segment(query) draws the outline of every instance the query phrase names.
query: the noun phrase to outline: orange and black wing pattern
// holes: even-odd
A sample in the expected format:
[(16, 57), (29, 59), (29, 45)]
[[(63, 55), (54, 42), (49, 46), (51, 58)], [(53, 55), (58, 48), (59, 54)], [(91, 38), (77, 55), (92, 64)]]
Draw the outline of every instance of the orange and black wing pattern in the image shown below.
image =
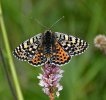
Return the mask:
[(37, 66), (44, 65), (44, 64), (47, 60), (47, 59), (43, 53), (37, 52), (39, 53), (36, 53), (34, 57), (32, 58), (34, 59), (28, 60), (29, 64), (34, 65), (32, 66)]
[(65, 52), (61, 46), (57, 41), (55, 44), (55, 51), (52, 55), (51, 60), (53, 64), (61, 66), (62, 65), (68, 63), (71, 57), (69, 56), (67, 52)]
[(81, 39), (73, 36), (58, 32), (55, 32), (55, 37), (56, 39), (60, 44), (64, 51), (65, 50), (70, 56), (74, 56), (82, 54), (88, 47), (89, 46), (88, 43)]
[(22, 61), (28, 61), (31, 65), (36, 66), (38, 66), (43, 65), (46, 60), (46, 59), (42, 52), (39, 52), (38, 48), (42, 47), (41, 46), (42, 36), (41, 32), (40, 34), (36, 35), (33, 37), (20, 44), (13, 52), (13, 55), (18, 59)]

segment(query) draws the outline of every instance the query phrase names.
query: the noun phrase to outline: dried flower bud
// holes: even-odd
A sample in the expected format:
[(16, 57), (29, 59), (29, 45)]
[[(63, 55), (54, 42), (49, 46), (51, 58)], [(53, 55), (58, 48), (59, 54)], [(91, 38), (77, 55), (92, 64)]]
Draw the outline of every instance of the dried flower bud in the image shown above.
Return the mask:
[(104, 35), (97, 35), (94, 40), (94, 43), (95, 47), (99, 48), (101, 50), (106, 54), (106, 36)]
[(40, 75), (36, 78), (40, 79), (39, 85), (42, 87), (43, 87), (44, 94), (45, 93), (50, 96), (52, 95), (50, 94), (55, 94), (57, 96), (61, 95), (59, 93), (63, 88), (59, 83), (60, 79), (62, 78), (62, 74), (64, 71), (59, 68), (61, 67), (51, 64), (45, 64), (42, 68), (43, 74), (38, 74)]

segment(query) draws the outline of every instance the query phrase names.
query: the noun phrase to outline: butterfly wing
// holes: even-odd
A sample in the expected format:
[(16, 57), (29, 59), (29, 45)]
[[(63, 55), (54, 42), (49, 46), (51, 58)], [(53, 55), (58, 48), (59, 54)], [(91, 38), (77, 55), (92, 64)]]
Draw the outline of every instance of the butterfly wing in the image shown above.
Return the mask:
[(45, 59), (43, 60), (42, 57), (45, 58), (42, 54), (41, 56), (40, 50), (39, 52), (38, 47), (40, 49), (42, 37), (42, 36), (41, 32), (40, 34), (36, 35), (33, 37), (27, 40), (21, 44), (13, 51), (13, 55), (17, 58), (22, 61), (27, 61), (32, 65), (38, 66), (43, 64)]
[(36, 53), (33, 59), (29, 60), (28, 59), (28, 63), (34, 66), (39, 66), (44, 65), (44, 64), (47, 60), (47, 59), (44, 54), (43, 56), (43, 53), (39, 52), (37, 53)]
[(86, 50), (88, 46), (87, 42), (85, 42), (85, 41), (70, 35), (65, 34), (63, 33), (55, 32), (55, 37), (56, 39), (60, 44), (65, 51), (69, 53), (69, 55), (73, 56), (78, 55), (82, 53)]
[(55, 52), (54, 51), (51, 58), (52, 64), (54, 64), (59, 66), (67, 63), (68, 63), (71, 57), (67, 54), (67, 51), (66, 53), (57, 41), (56, 40), (54, 48), (56, 49), (54, 50)]

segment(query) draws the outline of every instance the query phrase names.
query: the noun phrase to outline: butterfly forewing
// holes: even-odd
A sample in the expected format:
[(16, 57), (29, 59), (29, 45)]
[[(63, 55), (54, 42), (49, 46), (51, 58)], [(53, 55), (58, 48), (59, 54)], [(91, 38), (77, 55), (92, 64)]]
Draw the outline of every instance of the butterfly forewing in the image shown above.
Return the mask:
[(88, 46), (87, 42), (85, 42), (85, 41), (70, 35), (65, 34), (63, 33), (55, 32), (55, 36), (57, 40), (65, 51), (69, 53), (70, 56), (73, 56), (78, 55), (82, 53), (86, 50)]

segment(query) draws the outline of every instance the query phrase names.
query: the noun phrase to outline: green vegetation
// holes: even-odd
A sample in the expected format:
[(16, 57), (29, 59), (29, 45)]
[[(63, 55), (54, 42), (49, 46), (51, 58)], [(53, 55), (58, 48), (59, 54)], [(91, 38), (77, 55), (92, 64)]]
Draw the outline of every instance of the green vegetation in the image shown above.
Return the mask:
[[(0, 57), (0, 100), (14, 100), (14, 97), (12, 93), (13, 91), (10, 87), (4, 66), (4, 63), (8, 71), (8, 77), (10, 78), (14, 91), (16, 91), (15, 94), (18, 98), (22, 98), (21, 94), (25, 100), (49, 100), (49, 98), (42, 91), (40, 86), (38, 85), (39, 81), (37, 78), (38, 74), (42, 72), (40, 67), (37, 68), (33, 67), (26, 62), (22, 62), (18, 60), (12, 56), (14, 58), (11, 58), (12, 52), (19, 44), (31, 37), (41, 32), (45, 32), (43, 31), (47, 30), (40, 25), (34, 20), (36, 19), (40, 20), (40, 22), (49, 27), (52, 24), (58, 19), (63, 16), (65, 16), (65, 18), (63, 19), (52, 28), (52, 31), (56, 31), (66, 33), (80, 38), (83, 39), (88, 42), (90, 46), (89, 46), (88, 50), (84, 53), (82, 55), (73, 57), (71, 61), (66, 65), (62, 66), (62, 69), (65, 71), (62, 78), (61, 83), (63, 85), (63, 89), (60, 94), (60, 97), (55, 99), (58, 100), (106, 100), (106, 55), (98, 49), (94, 47), (94, 39), (98, 34), (102, 34), (106, 35), (106, 5), (105, 7), (106, 1), (104, 0), (1, 0), (0, 2), (2, 7), (2, 11), (8, 40), (2, 35), (6, 33), (2, 31), (2, 25), (0, 25), (0, 48), (3, 54), (3, 57)], [(21, 91), (17, 91), (17, 85), (19, 89), (19, 85), (21, 89)], [(0, 15), (0, 19), (2, 17), (1, 13)], [(13, 69), (12, 71), (11, 69), (11, 65)], [(3, 63), (2, 58), (5, 62)], [(14, 71), (16, 73), (13, 75)], [(13, 61), (14, 59), (14, 63), (13, 65)]]

